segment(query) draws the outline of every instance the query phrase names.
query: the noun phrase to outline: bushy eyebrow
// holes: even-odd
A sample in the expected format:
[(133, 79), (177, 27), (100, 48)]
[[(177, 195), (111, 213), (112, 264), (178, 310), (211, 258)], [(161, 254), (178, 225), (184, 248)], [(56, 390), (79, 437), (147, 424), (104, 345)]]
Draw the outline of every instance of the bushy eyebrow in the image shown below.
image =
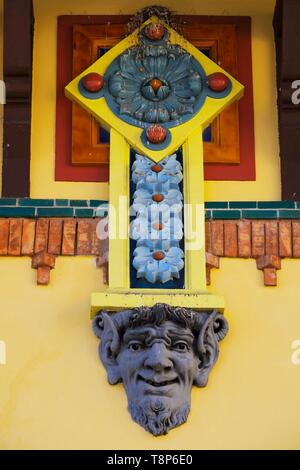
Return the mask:
[(123, 341), (127, 342), (133, 339), (140, 339), (144, 340), (148, 335), (149, 337), (149, 331), (143, 330), (137, 331), (139, 330), (134, 330), (125, 332), (123, 337)]
[(183, 332), (179, 330), (175, 330), (169, 329), (167, 332), (168, 335), (172, 337), (175, 336), (179, 338), (180, 339), (188, 338), (193, 340), (194, 339), (194, 335), (192, 333), (186, 332), (188, 331)]
[[(141, 340), (145, 341), (148, 337), (153, 338), (157, 337), (157, 331), (153, 328), (149, 329), (149, 328), (134, 329), (126, 331), (123, 338), (123, 341), (127, 342), (134, 339)], [(171, 329), (166, 330), (163, 337), (168, 337), (172, 340), (176, 338), (176, 339), (181, 340), (194, 340), (194, 335), (185, 330), (184, 332), (179, 329), (173, 329), (169, 328)]]

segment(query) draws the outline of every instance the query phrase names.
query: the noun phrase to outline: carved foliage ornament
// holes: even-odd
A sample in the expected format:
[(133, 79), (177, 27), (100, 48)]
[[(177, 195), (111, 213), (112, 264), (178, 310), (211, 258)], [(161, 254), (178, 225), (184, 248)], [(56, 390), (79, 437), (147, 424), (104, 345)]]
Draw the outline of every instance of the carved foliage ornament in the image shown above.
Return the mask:
[(231, 90), (231, 83), (225, 75), (226, 82), (220, 89), (214, 90), (200, 62), (178, 44), (170, 44), (169, 39), (169, 31), (160, 23), (150, 23), (141, 30), (138, 45), (128, 48), (111, 62), (103, 77), (96, 73), (90, 73), (82, 78), (79, 84), (79, 89), (82, 95), (92, 99), (98, 99), (104, 96), (107, 103), (113, 113), (129, 124), (147, 129), (152, 124), (163, 124), (163, 126), (154, 127), (144, 135), (144, 141), (153, 139), (152, 143), (157, 145), (166, 139), (171, 139), (167, 129), (177, 126), (191, 119), (202, 108), (207, 96), (221, 98), (227, 95)]
[(122, 118), (131, 124), (143, 127), (151, 123), (166, 123), (169, 128), (184, 122), (192, 117), (200, 108), (204, 100), (203, 91), (205, 74), (200, 64), (179, 45), (167, 44), (168, 34), (164, 29), (164, 37), (157, 43), (153, 44), (148, 41), (145, 35), (145, 28), (142, 32), (140, 44), (127, 50), (111, 64), (106, 74), (106, 80), (108, 84), (109, 93), (106, 98), (110, 108)]
[(218, 343), (227, 335), (228, 327), (226, 319), (216, 311), (199, 312), (183, 308), (176, 308), (163, 304), (158, 304), (152, 307), (142, 307), (111, 314), (104, 312), (99, 313), (93, 320), (93, 328), (97, 337), (101, 339), (99, 350), (100, 359), (106, 369), (109, 383), (114, 384), (123, 381), (126, 391), (129, 410), (133, 419), (145, 429), (156, 436), (166, 434), (171, 429), (184, 423), (189, 416), (192, 385), (205, 388), (209, 374), (218, 357), (219, 351)]

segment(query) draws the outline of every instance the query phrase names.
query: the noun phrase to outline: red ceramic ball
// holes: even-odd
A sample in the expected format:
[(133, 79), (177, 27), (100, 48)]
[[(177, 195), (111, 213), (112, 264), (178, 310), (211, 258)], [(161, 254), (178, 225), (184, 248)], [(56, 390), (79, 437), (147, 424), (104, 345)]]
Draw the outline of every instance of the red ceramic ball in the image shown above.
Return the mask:
[(208, 85), (211, 90), (216, 92), (220, 92), (224, 91), (227, 87), (229, 83), (229, 78), (224, 74), (220, 72), (216, 72), (208, 77)]
[(162, 86), (162, 82), (158, 79), (152, 79), (150, 82), (150, 84), (152, 88), (155, 91), (153, 92), (157, 92), (160, 88)]
[(150, 24), (146, 26), (145, 31), (146, 37), (151, 40), (153, 41), (157, 41), (161, 39), (164, 35), (165, 32), (164, 27), (161, 23), (150, 23)]
[(156, 124), (149, 126), (146, 132), (146, 135), (149, 142), (153, 144), (159, 144), (163, 142), (165, 140), (166, 136), (166, 130), (163, 126)]
[(155, 223), (154, 222), (153, 227), (155, 230), (160, 231), (163, 229), (163, 224), (161, 223)]
[(152, 171), (156, 173), (158, 173), (162, 171), (162, 169), (161, 165), (155, 164), (157, 165), (153, 165), (151, 168)]
[(85, 90), (91, 93), (95, 93), (100, 91), (103, 88), (104, 84), (104, 80), (102, 76), (100, 74), (96, 73), (89, 73), (83, 78), (83, 82), (82, 83)]
[(152, 200), (155, 202), (159, 203), (163, 201), (164, 200), (164, 196), (161, 194), (155, 194), (152, 196)]
[(165, 258), (165, 254), (162, 252), (156, 252), (153, 254), (153, 258), (158, 261), (160, 261), (164, 259)]

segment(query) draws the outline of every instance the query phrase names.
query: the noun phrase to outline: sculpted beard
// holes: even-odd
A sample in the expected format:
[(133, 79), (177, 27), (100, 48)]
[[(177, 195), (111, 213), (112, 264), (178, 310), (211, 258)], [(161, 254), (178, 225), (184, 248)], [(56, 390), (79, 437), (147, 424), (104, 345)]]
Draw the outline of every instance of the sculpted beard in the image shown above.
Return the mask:
[(145, 400), (141, 405), (130, 401), (128, 403), (128, 408), (133, 420), (143, 427), (146, 431), (151, 432), (154, 436), (158, 436), (168, 434), (169, 430), (186, 422), (190, 411), (190, 404), (188, 403), (183, 406), (181, 404), (180, 408), (172, 409), (162, 400), (158, 399), (153, 400)]

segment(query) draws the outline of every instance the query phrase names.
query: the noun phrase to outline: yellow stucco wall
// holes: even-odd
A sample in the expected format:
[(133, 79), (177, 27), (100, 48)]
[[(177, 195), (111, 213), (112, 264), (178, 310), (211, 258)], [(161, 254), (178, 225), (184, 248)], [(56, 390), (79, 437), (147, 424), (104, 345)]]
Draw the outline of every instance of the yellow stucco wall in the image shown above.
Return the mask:
[(263, 288), (262, 274), (256, 271), (255, 261), (222, 260), (220, 271), (214, 271), (211, 291), (225, 295), (227, 305), (226, 314), (230, 324), (229, 336), (221, 344), (221, 354), (206, 389), (194, 389), (192, 396), (192, 410), (188, 422), (165, 437), (155, 438), (133, 423), (126, 409), (126, 398), (122, 385), (112, 386), (107, 384), (103, 368), (97, 357), (97, 340), (92, 334), (89, 321), (89, 293), (100, 288), (100, 272), (94, 268), (92, 259), (72, 259), (59, 259), (49, 287), (44, 288), (35, 286), (35, 271), (31, 271), (29, 259), (1, 259), (1, 271), (0, 296), (1, 300), (0, 339), (5, 340), (7, 348), (7, 366), (0, 366), (0, 449), (66, 448), (103, 449), (161, 449), (300, 448), (299, 407), (300, 365), (293, 365), (291, 361), (293, 340), (300, 339), (299, 292), (299, 261), (285, 261), (279, 276), (279, 288)]
[[(161, 3), (180, 13), (192, 14), (237, 15), (252, 15), (253, 27), (252, 45), (253, 49), (253, 65), (257, 178), (256, 182), (206, 182), (206, 201), (231, 200), (280, 200), (280, 175), (277, 124), (275, 73), (275, 57), (272, 24), (272, 17), (275, 0), (259, 1), (222, 0), (209, 2), (189, 1), (189, 8), (177, 1), (167, 0)], [(67, 183), (54, 181), (55, 125), (56, 44), (57, 16), (64, 14), (129, 14), (152, 2), (134, 0), (129, 3), (119, 0), (112, 0), (106, 4), (95, 0), (82, 1), (78, 0), (35, 0), (35, 29), (32, 128), (31, 193), (32, 197), (108, 198), (107, 184), (95, 183)], [(271, 184), (266, 184), (266, 174)]]
[[(213, 271), (210, 291), (224, 296), (226, 300), (226, 315), (230, 323), (230, 333), (221, 346), (221, 354), (206, 389), (193, 389), (192, 410), (188, 423), (164, 437), (154, 438), (133, 422), (126, 410), (126, 398), (122, 385), (109, 386), (97, 355), (98, 342), (91, 332), (89, 317), (90, 294), (102, 288), (101, 271), (96, 269), (93, 258), (58, 258), (49, 287), (36, 287), (36, 271), (30, 269), (30, 259), (0, 258), (0, 341), (5, 341), (7, 352), (7, 365), (0, 365), (0, 449), (36, 449), (40, 448), (75, 449), (163, 449), (300, 448), (299, 409), (300, 366), (292, 363), (292, 343), (300, 338), (299, 291), (300, 261), (284, 261), (277, 288), (264, 288), (261, 272), (257, 271), (253, 260), (221, 260), (221, 270)], [(107, 197), (107, 185), (82, 183), (54, 183), (55, 72), (56, 14), (132, 13), (146, 3), (134, 0), (130, 2), (112, 1), (102, 4), (97, 0), (80, 1), (76, 0), (35, 0), (36, 28), (34, 59), (33, 120), (32, 135), (32, 197), (61, 197), (96, 198)], [(206, 200), (279, 199), (280, 194), (275, 97), (274, 53), (271, 23), (273, 1), (219, 1), (201, 2), (190, 0), (188, 8), (183, 11), (178, 2), (165, 0), (164, 4), (182, 13), (193, 14), (251, 14), (253, 19), (253, 47), (257, 181), (252, 183), (206, 183)]]

